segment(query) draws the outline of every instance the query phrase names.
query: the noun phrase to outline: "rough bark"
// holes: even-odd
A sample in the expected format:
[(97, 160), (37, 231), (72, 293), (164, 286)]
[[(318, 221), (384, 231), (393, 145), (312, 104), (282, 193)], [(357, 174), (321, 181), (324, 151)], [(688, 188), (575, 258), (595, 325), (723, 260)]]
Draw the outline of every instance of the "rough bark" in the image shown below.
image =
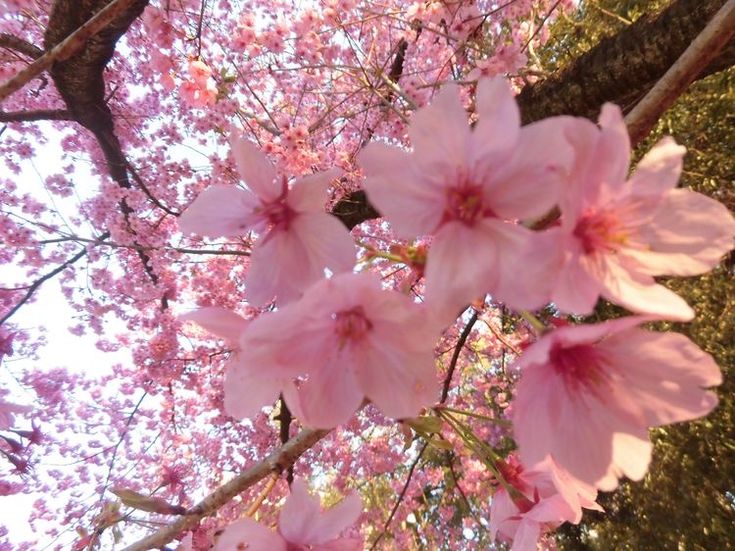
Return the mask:
[[(95, 135), (105, 156), (111, 176), (121, 186), (130, 187), (124, 155), (114, 131), (114, 119), (105, 99), (104, 70), (114, 53), (117, 42), (148, 4), (148, 0), (136, 0), (104, 29), (88, 40), (83, 49), (69, 59), (55, 63), (51, 70), (52, 79), (73, 118)], [(57, 0), (53, 6), (45, 36), (44, 47), (49, 50), (62, 41), (108, 4), (110, 0)]]
[[(548, 116), (566, 114), (595, 119), (602, 104), (610, 101), (629, 108), (656, 83), (692, 42), (718, 10), (725, 4), (725, 0), (676, 0), (658, 14), (645, 15), (615, 35), (604, 39), (590, 51), (574, 60), (570, 65), (539, 82), (525, 88), (518, 97), (524, 123), (534, 122)], [(735, 61), (735, 40), (699, 74), (699, 78), (731, 66)]]
[[(615, 35), (604, 39), (587, 53), (574, 60), (571, 64), (541, 81), (525, 88), (517, 98), (525, 124), (550, 116), (566, 114), (596, 119), (602, 103), (613, 102), (629, 110), (641, 99), (676, 61), (691, 42), (695, 39), (719, 8), (725, 4), (725, 0), (676, 0), (660, 13), (644, 16)], [(335, 204), (333, 211), (349, 229), (362, 222), (379, 217), (379, 213), (367, 201), (363, 192), (354, 192)], [(730, 41), (713, 61), (698, 74), (700, 78), (735, 65), (735, 41)]]

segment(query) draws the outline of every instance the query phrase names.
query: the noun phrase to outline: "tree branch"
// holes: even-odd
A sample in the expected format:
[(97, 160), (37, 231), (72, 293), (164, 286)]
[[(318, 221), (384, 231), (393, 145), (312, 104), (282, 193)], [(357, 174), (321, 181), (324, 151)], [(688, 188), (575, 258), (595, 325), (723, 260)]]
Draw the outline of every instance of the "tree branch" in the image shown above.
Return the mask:
[(448, 396), (449, 391), (454, 372), (462, 349), (464, 346), (474, 326), (478, 319), (478, 312), (475, 310), (472, 316), (464, 328), (456, 344), (445, 379), (439, 404), (444, 404)]
[(185, 515), (151, 535), (125, 548), (124, 551), (146, 551), (150, 549), (161, 548), (180, 534), (194, 527), (203, 518), (214, 513), (225, 504), (234, 497), (274, 472), (280, 473), (287, 469), (305, 452), (330, 432), (323, 430), (306, 429), (259, 463), (234, 478), (210, 494), (196, 505), (187, 511)]
[(638, 143), (649, 133), (659, 118), (689, 86), (703, 68), (708, 65), (735, 34), (735, 0), (728, 0), (678, 59), (648, 93), (625, 118), (632, 143)]
[(41, 109), (37, 110), (25, 111), (5, 112), (0, 110), (0, 122), (31, 122), (45, 120), (73, 120), (72, 115), (66, 110)]
[(58, 44), (42, 55), (0, 87), (0, 103), (12, 94), (20, 89), (28, 82), (49, 68), (58, 60), (62, 61), (69, 58), (83, 48), (88, 39), (98, 33), (107, 26), (130, 6), (139, 0), (113, 0), (111, 2)]
[(43, 55), (44, 51), (40, 48), (14, 35), (6, 33), (0, 33), (0, 48), (6, 48), (25, 55), (33, 59), (37, 59)]

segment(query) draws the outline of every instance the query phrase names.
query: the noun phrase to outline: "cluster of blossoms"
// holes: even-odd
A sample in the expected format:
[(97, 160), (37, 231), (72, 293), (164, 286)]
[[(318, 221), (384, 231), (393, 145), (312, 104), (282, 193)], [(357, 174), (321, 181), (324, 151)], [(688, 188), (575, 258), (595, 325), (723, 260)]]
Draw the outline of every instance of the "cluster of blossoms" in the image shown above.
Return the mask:
[[(694, 314), (682, 299), (653, 280), (656, 275), (692, 275), (707, 272), (732, 247), (735, 222), (724, 206), (695, 192), (676, 188), (685, 150), (667, 138), (657, 144), (628, 179), (631, 145), (619, 108), (605, 104), (597, 126), (581, 118), (555, 117), (522, 127), (512, 91), (503, 78), (479, 81), (474, 104), (476, 119), (470, 127), (458, 87), (446, 84), (429, 105), (413, 114), (408, 131), (413, 151), (373, 142), (358, 155), (368, 197), (400, 239), (431, 239), (425, 264), (425, 299), (422, 303), (382, 286), (374, 274), (353, 271), (356, 249), (346, 229), (323, 209), (333, 172), (287, 180), (256, 147), (233, 133), (232, 152), (248, 191), (219, 184), (206, 189), (180, 218), (182, 232), (214, 236), (257, 235), (246, 280), (246, 298), (255, 307), (275, 303), (276, 310), (249, 321), (221, 308), (207, 308), (186, 316), (230, 342), (233, 352), (225, 373), (225, 409), (236, 418), (252, 417), (282, 395), (290, 410), (307, 426), (330, 428), (346, 423), (366, 399), (391, 418), (413, 418), (439, 401), (434, 349), (440, 334), (473, 301), (486, 295), (520, 312), (551, 304), (560, 314), (589, 315), (600, 296), (639, 315), (598, 324), (567, 325), (542, 330), (515, 362), (521, 375), (513, 405), (513, 425), (520, 463), (512, 467), (498, 459), (495, 466), (501, 486), (492, 502), (492, 531), (515, 541), (513, 549), (534, 549), (539, 535), (565, 521), (580, 522), (582, 507), (595, 508), (596, 490), (614, 490), (621, 475), (638, 481), (646, 473), (651, 453), (647, 428), (704, 416), (718, 403), (709, 388), (720, 383), (721, 375), (712, 358), (682, 335), (656, 333), (637, 327), (644, 322), (663, 319), (686, 321)], [(558, 223), (538, 223), (556, 206)]]

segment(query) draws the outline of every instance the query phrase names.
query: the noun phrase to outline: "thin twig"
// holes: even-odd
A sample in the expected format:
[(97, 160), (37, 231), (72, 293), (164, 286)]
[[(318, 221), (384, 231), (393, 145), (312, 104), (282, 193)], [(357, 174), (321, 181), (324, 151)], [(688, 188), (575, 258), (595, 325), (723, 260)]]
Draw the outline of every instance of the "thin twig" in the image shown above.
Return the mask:
[[(44, 282), (52, 278), (77, 262), (87, 254), (87, 249), (83, 248), (79, 252), (69, 259), (58, 266), (53, 270), (42, 276), (29, 286), (25, 294), (18, 303), (15, 304), (0, 320), (0, 326), (12, 317), (23, 305), (29, 301)], [(110, 235), (108, 231), (100, 236), (100, 239), (106, 239)]]
[(416, 467), (423, 455), (429, 444), (428, 439), (423, 445), (418, 454), (410, 466), (407, 478), (405, 483), (385, 523), (381, 532), (370, 547), (370, 551), (374, 550), (379, 542), (386, 533), (396, 513), (406, 494)]
[(282, 472), (295, 462), (301, 455), (328, 434), (327, 430), (306, 429), (259, 463), (240, 474), (214, 491), (196, 505), (187, 511), (185, 515), (151, 535), (125, 548), (124, 551), (144, 551), (161, 548), (171, 541), (177, 536), (198, 524), (201, 519), (215, 512), (234, 497), (266, 477), (270, 474)]
[(454, 349), (447, 374), (444, 382), (440, 402), (438, 403), (442, 404), (446, 401), (454, 372), (458, 361), (461, 350), (466, 342), (472, 329), (478, 318), (478, 312), (475, 311), (462, 332)]
[(632, 144), (637, 144), (648, 134), (659, 118), (689, 86), (703, 69), (712, 61), (735, 34), (735, 0), (728, 0), (717, 12), (677, 60), (646, 95), (625, 118)]

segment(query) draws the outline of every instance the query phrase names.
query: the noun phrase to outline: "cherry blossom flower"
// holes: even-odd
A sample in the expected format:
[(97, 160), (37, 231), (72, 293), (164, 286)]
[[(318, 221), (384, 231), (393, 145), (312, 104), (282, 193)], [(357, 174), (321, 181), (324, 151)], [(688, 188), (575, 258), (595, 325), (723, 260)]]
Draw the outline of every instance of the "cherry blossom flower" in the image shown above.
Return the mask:
[(263, 406), (274, 402), (278, 391), (278, 382), (270, 379), (267, 374), (244, 371), (235, 367), (239, 360), (240, 345), (239, 340), (250, 322), (235, 313), (220, 307), (206, 307), (183, 315), (178, 318), (182, 321), (191, 321), (199, 325), (206, 330), (224, 339), (228, 345), (233, 347), (233, 353), (225, 368), (224, 387), (229, 388), (248, 389), (249, 401), (242, 400), (238, 393), (225, 391), (224, 407), (227, 412), (238, 418), (252, 417), (258, 413)]
[(356, 250), (348, 231), (337, 219), (324, 211), (325, 194), (334, 174), (324, 173), (301, 177), (290, 187), (285, 176), (279, 178), (273, 165), (254, 145), (238, 136), (231, 136), (231, 145), (240, 174), (248, 186), (249, 190), (223, 185), (213, 185), (200, 194), (179, 219), (179, 227), (183, 233), (197, 233), (214, 237), (240, 236), (254, 230), (261, 236), (253, 249), (246, 281), (246, 296), (253, 306), (264, 306), (276, 296), (281, 304), (298, 298), (305, 287), (324, 277), (325, 267), (335, 273), (351, 270), (354, 265)]
[(480, 80), (477, 89), (476, 110), (479, 117), (474, 129), (470, 128), (456, 87), (448, 84), (439, 92), (430, 106), (418, 111), (411, 120), (409, 134), (413, 148), (413, 153), (378, 143), (370, 143), (358, 158), (366, 174), (365, 188), (370, 200), (391, 224), (398, 236), (407, 239), (432, 234), (434, 238), (426, 267), (426, 301), (447, 319), (453, 319), (462, 307), (488, 292), (516, 309), (541, 306), (548, 297), (535, 292), (534, 286), (523, 288), (515, 282), (519, 272), (533, 273), (534, 264), (519, 266), (518, 261), (536, 235), (515, 221), (539, 218), (556, 203), (559, 171), (571, 162), (571, 150), (562, 136), (564, 119), (550, 119), (521, 128), (519, 111), (509, 87), (503, 78)]
[(683, 335), (676, 333), (657, 333), (635, 327), (648, 318), (632, 317), (614, 320), (599, 324), (568, 326), (555, 329), (528, 348), (515, 364), (523, 370), (514, 402), (513, 426), (521, 460), (530, 466), (550, 455), (576, 479), (605, 491), (614, 489), (622, 475), (639, 481), (647, 472), (652, 446), (648, 438), (648, 428), (698, 418), (710, 412), (718, 404), (715, 393), (703, 389), (721, 384), (721, 374), (713, 359)]
[(529, 470), (525, 470), (515, 457), (511, 456), (501, 469), (505, 484), (510, 487), (511, 492), (504, 486), (499, 487), (492, 498), (490, 513), (490, 537), (513, 541), (511, 551), (535, 551), (540, 537), (544, 532), (556, 529), (561, 524), (567, 521), (577, 525), (582, 517), (582, 508), (603, 511), (595, 501), (597, 493), (595, 489), (574, 479), (549, 456)]
[(225, 404), (237, 404), (227, 409), (231, 415), (250, 413), (271, 402), (282, 392), (289, 408), (304, 424), (319, 428), (330, 428), (347, 421), (367, 396), (388, 417), (403, 418), (414, 416), (437, 399), (438, 390), (433, 357), (434, 344), (439, 335), (438, 326), (425, 309), (400, 293), (382, 290), (379, 279), (374, 274), (350, 273), (320, 281), (308, 289), (300, 301), (252, 321), (239, 340), (240, 353), (230, 366), (231, 373), (225, 387)]
[(695, 314), (682, 298), (655, 282), (653, 275), (689, 276), (704, 273), (717, 265), (723, 255), (734, 247), (735, 221), (724, 205), (699, 193), (675, 187), (680, 175), (685, 148), (678, 145), (669, 137), (663, 139), (642, 159), (633, 175), (626, 180), (630, 159), (630, 143), (626, 127), (618, 107), (607, 103), (600, 114), (600, 129), (585, 119), (572, 119), (566, 137), (574, 146), (576, 157), (567, 188), (560, 201), (561, 227), (550, 231), (554, 237), (546, 245), (555, 241), (559, 245), (558, 276), (547, 278), (556, 282), (552, 295), (553, 302), (563, 311), (586, 314), (591, 312), (599, 296), (639, 313), (659, 315), (678, 320), (689, 320)]
[(214, 551), (231, 551), (244, 548), (250, 551), (292, 551), (312, 549), (322, 551), (361, 551), (363, 542), (358, 538), (339, 538), (339, 534), (356, 522), (362, 511), (362, 503), (357, 493), (352, 493), (335, 506), (326, 511), (321, 512), (319, 500), (309, 494), (306, 482), (296, 478), (291, 487), (291, 493), (280, 512), (277, 532), (248, 518), (240, 520), (228, 526), (218, 539), (214, 547)]

